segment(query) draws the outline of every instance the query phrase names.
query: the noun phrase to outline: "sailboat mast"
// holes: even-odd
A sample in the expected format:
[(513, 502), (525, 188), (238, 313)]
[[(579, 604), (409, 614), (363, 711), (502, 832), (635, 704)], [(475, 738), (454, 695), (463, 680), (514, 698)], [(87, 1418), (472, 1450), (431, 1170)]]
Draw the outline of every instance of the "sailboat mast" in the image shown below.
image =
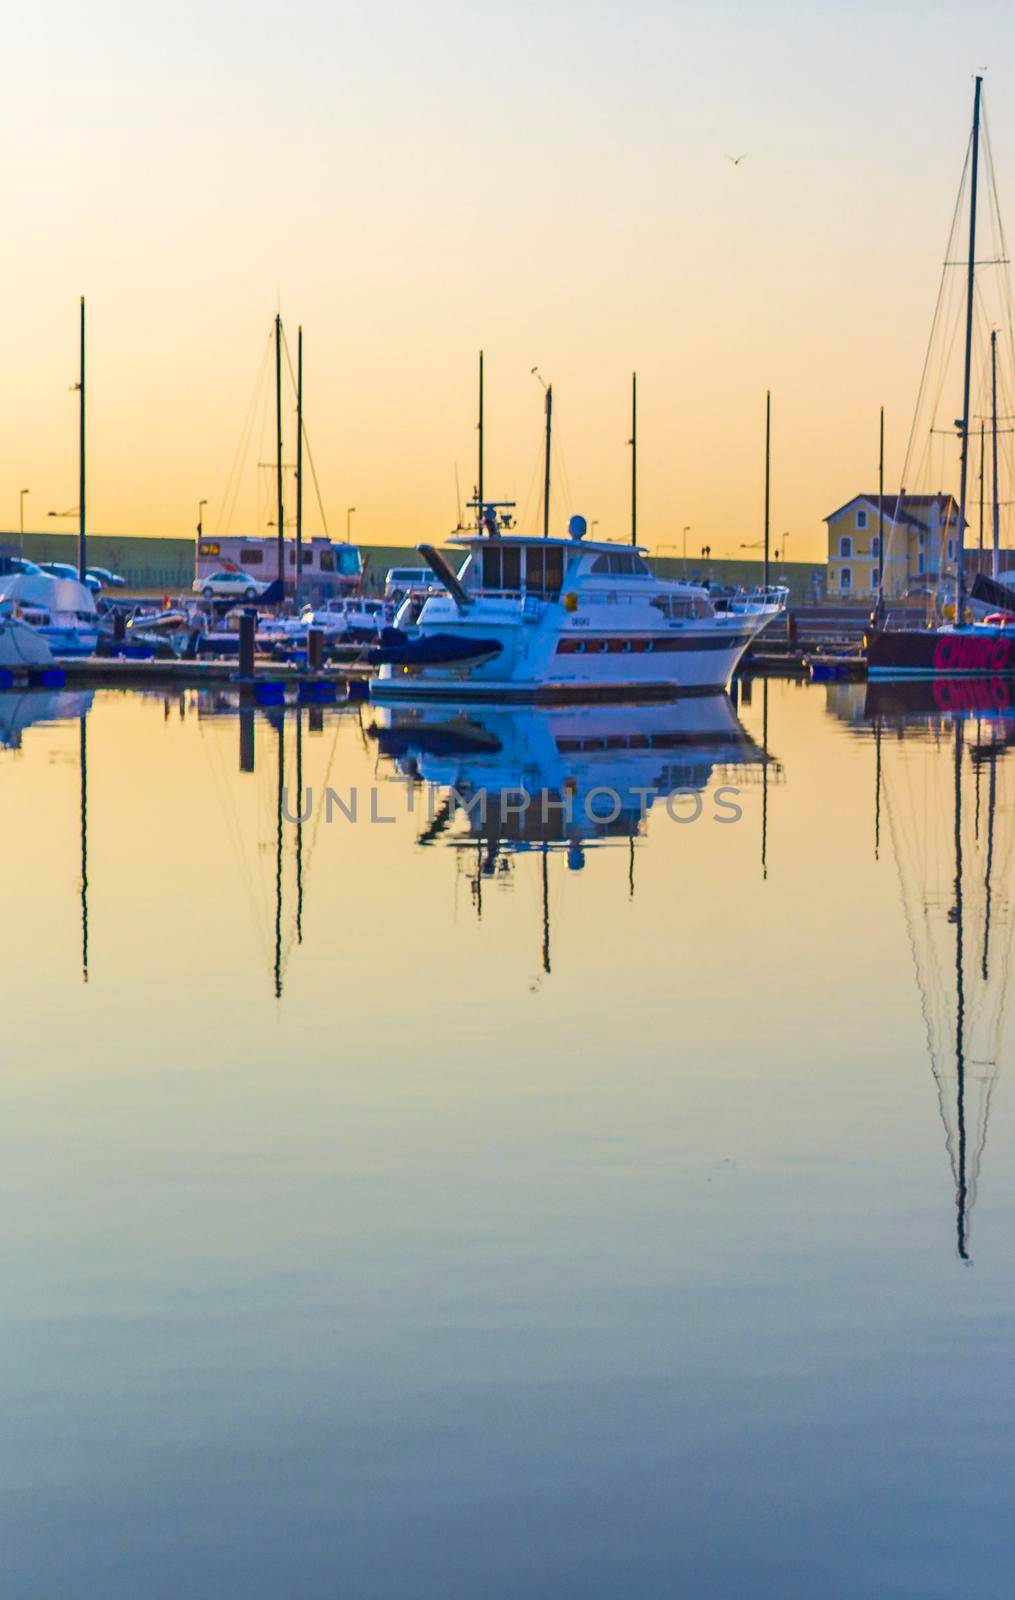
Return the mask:
[(552, 397), (553, 393), (552, 384), (546, 388), (545, 405), (545, 415), (546, 419), (545, 432), (544, 502), (543, 511), (543, 535), (544, 539), (548, 538), (549, 530), (550, 494), (552, 419)]
[(82, 295), (80, 302), (80, 359), (79, 394), (79, 542), (78, 561), (80, 582), (85, 583), (87, 568), (86, 497), (86, 413), (85, 324), (85, 299)]
[(981, 556), (983, 551), (984, 543), (984, 502), (985, 480), (985, 426), (981, 419), (980, 436), (979, 504), (979, 524), (978, 549)]
[(967, 493), (969, 422), (975, 277), (975, 260), (979, 147), (980, 111), (982, 76), (976, 76), (975, 84), (971, 156), (971, 181), (966, 320), (964, 363), (963, 404), (961, 418), (961, 459), (959, 515), (957, 534), (956, 581), (956, 625), (961, 625), (965, 611), (964, 531)]
[(631, 543), (634, 547), (637, 543), (637, 374), (632, 373), (632, 432), (630, 441), (632, 454), (631, 459)]
[(303, 447), (303, 380), (302, 327), (298, 326), (297, 360), (297, 438), (296, 461), (296, 538), (295, 561), (295, 600), (298, 607), (301, 599), (302, 573), (302, 517), (303, 487), (302, 457)]
[(884, 582), (884, 406), (880, 407), (879, 452), (879, 509), (878, 532), (878, 594), (882, 594)]
[(771, 431), (771, 393), (767, 390), (766, 395), (765, 465), (764, 494), (764, 560), (763, 587), (767, 591), (769, 585), (770, 549), (770, 453)]
[(998, 459), (997, 370), (997, 330), (992, 328), (991, 337), (992, 428), (992, 577), (996, 581), (999, 575), (1000, 556), (999, 535)]
[(481, 531), (483, 526), (484, 506), (484, 468), (485, 438), (484, 353), (481, 349), (479, 353), (478, 432), (477, 497), (477, 529)]
[(277, 574), (279, 582), (284, 585), (284, 502), (283, 479), (282, 438), (282, 370), (281, 366), (282, 344), (282, 327), (280, 314), (276, 314), (275, 323), (276, 409), (276, 447), (277, 503)]

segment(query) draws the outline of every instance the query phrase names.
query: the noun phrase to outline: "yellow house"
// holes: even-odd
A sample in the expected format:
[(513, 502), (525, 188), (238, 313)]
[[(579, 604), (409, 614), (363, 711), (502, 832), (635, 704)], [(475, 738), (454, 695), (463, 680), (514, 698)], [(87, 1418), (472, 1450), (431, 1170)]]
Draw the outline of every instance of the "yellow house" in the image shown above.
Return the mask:
[[(952, 494), (916, 495), (904, 493), (884, 496), (883, 513), (884, 544), (884, 591), (887, 598), (894, 598), (954, 573), (957, 547), (958, 507)], [(877, 594), (879, 559), (879, 495), (861, 493), (825, 518), (828, 531), (827, 595), (845, 598), (851, 595), (866, 598)]]

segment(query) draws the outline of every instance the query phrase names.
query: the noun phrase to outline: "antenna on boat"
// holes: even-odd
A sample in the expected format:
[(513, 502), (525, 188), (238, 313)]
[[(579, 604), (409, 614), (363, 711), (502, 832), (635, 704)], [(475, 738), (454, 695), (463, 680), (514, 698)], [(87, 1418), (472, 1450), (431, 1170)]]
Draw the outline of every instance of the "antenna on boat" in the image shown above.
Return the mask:
[(975, 263), (980, 116), (982, 76), (976, 76), (975, 83), (972, 133), (970, 213), (963, 392), (963, 407), (959, 425), (961, 430), (960, 498), (957, 536), (955, 626), (961, 626), (965, 609), (964, 535), (967, 489), (970, 391), (975, 279)]
[(637, 374), (632, 372), (632, 431), (629, 443), (631, 448), (631, 545), (636, 547), (637, 541)]
[(549, 520), (550, 500), (553, 392), (552, 384), (547, 385), (537, 367), (530, 369), (545, 390), (545, 454), (543, 508), (543, 539), (549, 538)]
[(277, 312), (275, 320), (276, 419), (276, 462), (277, 496), (277, 574), (279, 582), (284, 585), (284, 502), (283, 479), (282, 414), (282, 379), (281, 375), (282, 325), (281, 316)]

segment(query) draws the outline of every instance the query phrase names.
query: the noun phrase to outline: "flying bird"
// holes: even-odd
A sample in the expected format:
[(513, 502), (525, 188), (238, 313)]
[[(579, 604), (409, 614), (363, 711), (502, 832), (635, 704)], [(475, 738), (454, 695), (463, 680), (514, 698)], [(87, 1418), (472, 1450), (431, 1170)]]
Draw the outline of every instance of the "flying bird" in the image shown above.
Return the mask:
[(735, 166), (739, 165), (746, 157), (748, 153), (746, 152), (738, 156), (727, 155), (726, 158)]

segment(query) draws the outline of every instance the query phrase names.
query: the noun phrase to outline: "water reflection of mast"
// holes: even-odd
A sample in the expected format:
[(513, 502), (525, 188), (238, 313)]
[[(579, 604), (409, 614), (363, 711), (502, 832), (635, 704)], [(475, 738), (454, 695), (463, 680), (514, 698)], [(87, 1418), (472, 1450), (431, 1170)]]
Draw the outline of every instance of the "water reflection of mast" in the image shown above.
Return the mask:
[(875, 861), (879, 860), (880, 834), (881, 792), (881, 777), (882, 773), (881, 754), (881, 721), (878, 717), (875, 722), (875, 812), (874, 835), (874, 855)]
[[(984, 885), (985, 889), (984, 935), (981, 969), (983, 978), (986, 982), (989, 977), (989, 952), (992, 888), (991, 881), (994, 847), (994, 829), (996, 802), (997, 750), (992, 747), (989, 754), (990, 771), (988, 790), (988, 821), (987, 844)], [(977, 764), (977, 778), (979, 775), (979, 764)]]
[[(883, 770), (884, 797), (927, 1034), (927, 1043), (954, 1184), (957, 1252), (963, 1263), (971, 1259), (972, 1218), (1001, 1053), (1015, 921), (1008, 886), (1011, 840), (1000, 831), (1005, 811), (998, 793), (998, 758), (1013, 744), (1012, 730), (995, 723), (987, 742), (981, 742), (979, 725), (956, 718), (951, 765), (945, 765), (947, 743), (938, 744), (935, 726), (910, 731), (919, 744), (911, 757), (900, 749), (897, 762)], [(967, 725), (974, 738), (968, 752), (975, 768), (986, 761), (990, 766), (985, 798), (988, 811), (979, 830), (962, 790)], [(910, 814), (896, 814), (891, 774), (908, 789)], [(946, 804), (934, 805), (934, 781), (948, 774)], [(914, 760), (921, 748), (927, 759), (922, 773)], [(982, 912), (975, 902), (976, 893), (984, 894)], [(923, 807), (922, 823), (913, 807)]]
[(763, 680), (763, 717), (762, 740), (763, 753), (762, 776), (762, 815), (761, 860), (763, 879), (767, 879), (767, 847), (768, 779), (768, 680), (766, 676)]
[(551, 971), (550, 954), (550, 924), (549, 901), (548, 864), (548, 843), (544, 840), (542, 848), (542, 885), (543, 907), (543, 928), (542, 965), (544, 973), (549, 975)]
[(83, 980), (86, 984), (89, 978), (88, 959), (88, 884), (87, 861), (88, 836), (87, 827), (87, 739), (86, 716), (82, 715), (79, 720), (80, 813), (81, 865), (82, 954), (82, 966)]
[(277, 720), (277, 755), (278, 759), (277, 796), (276, 891), (274, 978), (276, 1000), (282, 997), (282, 880), (283, 844), (284, 761), (284, 707)]
[(957, 1074), (956, 1109), (958, 1143), (956, 1183), (957, 1246), (960, 1259), (969, 1260), (966, 1242), (966, 1208), (968, 1191), (966, 1177), (965, 1068), (964, 1044), (965, 998), (963, 967), (963, 863), (961, 830), (962, 804), (961, 792), (963, 736), (962, 720), (957, 718), (955, 725), (954, 758), (954, 809), (955, 891), (954, 916), (956, 931), (956, 1070)]
[(302, 738), (302, 711), (298, 705), (296, 711), (296, 785), (297, 807), (296, 842), (296, 883), (297, 897), (296, 920), (296, 934), (298, 944), (302, 944), (303, 870), (302, 840), (303, 824)]

